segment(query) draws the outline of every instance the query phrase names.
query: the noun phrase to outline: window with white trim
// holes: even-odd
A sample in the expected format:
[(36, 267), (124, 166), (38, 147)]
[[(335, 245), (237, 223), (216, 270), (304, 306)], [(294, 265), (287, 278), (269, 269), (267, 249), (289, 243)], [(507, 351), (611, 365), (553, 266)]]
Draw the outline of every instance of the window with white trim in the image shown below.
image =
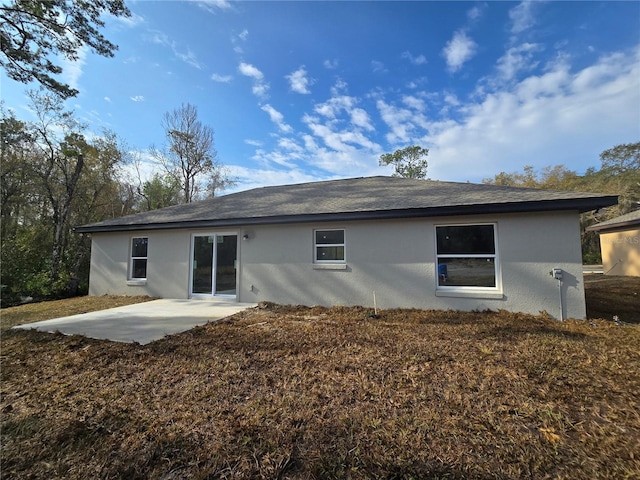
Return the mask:
[(345, 233), (344, 229), (333, 229), (331, 230), (314, 230), (314, 262), (319, 263), (345, 263)]
[(476, 224), (474, 225), (446, 225), (436, 226), (437, 287), (441, 290), (475, 290), (480, 289), (496, 291), (500, 286), (497, 247), (496, 224)]
[(147, 278), (147, 267), (148, 237), (133, 237), (131, 240), (131, 252), (129, 272), (130, 272), (130, 280), (142, 280)]

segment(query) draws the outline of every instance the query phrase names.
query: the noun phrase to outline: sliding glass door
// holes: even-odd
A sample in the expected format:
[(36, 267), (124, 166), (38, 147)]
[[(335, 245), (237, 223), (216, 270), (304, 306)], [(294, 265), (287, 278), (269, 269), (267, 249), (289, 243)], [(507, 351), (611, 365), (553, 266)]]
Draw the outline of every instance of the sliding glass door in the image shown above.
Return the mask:
[(237, 250), (237, 235), (218, 235), (216, 243), (215, 278), (215, 295), (236, 295), (236, 272)]
[(195, 296), (206, 295), (236, 296), (237, 234), (209, 234), (205, 235), (192, 235), (192, 261), (191, 294)]

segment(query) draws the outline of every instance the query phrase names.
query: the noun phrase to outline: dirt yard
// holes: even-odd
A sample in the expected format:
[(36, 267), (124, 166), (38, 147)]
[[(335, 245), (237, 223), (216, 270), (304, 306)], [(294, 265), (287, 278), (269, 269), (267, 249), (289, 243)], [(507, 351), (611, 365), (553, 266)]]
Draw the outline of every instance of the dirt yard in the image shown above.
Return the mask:
[(603, 318), (611, 320), (615, 317), (624, 322), (640, 324), (640, 277), (629, 277), (602, 275), (596, 274), (592, 275), (585, 275), (585, 293), (588, 318)]

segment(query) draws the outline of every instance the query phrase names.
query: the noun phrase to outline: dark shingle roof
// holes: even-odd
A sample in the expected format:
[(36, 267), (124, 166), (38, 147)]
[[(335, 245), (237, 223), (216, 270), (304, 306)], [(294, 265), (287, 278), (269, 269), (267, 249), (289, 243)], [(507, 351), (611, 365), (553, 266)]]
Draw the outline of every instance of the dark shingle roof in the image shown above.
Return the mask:
[(588, 231), (600, 231), (633, 226), (640, 225), (640, 209), (635, 211), (634, 211), (591, 226), (586, 229)]
[(192, 203), (165, 208), (78, 227), (76, 231), (81, 233), (151, 229), (213, 227), (304, 222), (309, 221), (325, 221), (420, 217), (469, 214), (570, 210), (586, 211), (616, 204), (618, 196), (578, 192), (555, 191), (479, 184), (446, 182), (378, 176), (259, 188)]

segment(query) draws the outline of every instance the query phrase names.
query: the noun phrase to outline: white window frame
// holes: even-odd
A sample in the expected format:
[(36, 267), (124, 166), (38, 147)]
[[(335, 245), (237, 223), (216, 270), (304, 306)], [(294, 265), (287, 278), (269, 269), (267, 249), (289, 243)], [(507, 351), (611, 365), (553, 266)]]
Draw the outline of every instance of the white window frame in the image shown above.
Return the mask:
[[(342, 264), (346, 264), (346, 230), (343, 228), (318, 228), (313, 230), (313, 263), (319, 265)], [(343, 231), (343, 243), (327, 244), (317, 244), (317, 233), (322, 231)], [(322, 260), (318, 258), (318, 252), (320, 247), (343, 247), (343, 256), (342, 260)]]
[[(438, 224), (434, 225), (435, 274), (436, 288), (436, 296), (466, 297), (485, 298), (503, 298), (500, 258), (498, 238), (498, 226), (497, 222), (469, 222), (464, 223)], [(437, 234), (438, 228), (444, 227), (486, 226), (490, 224), (493, 228), (494, 242), (494, 254), (485, 253), (479, 254), (440, 254), (438, 251)], [(442, 285), (440, 282), (440, 275), (438, 267), (440, 260), (447, 258), (492, 258), (494, 265), (495, 286), (491, 287), (479, 286), (456, 286)]]
[[(146, 260), (146, 266), (145, 271), (148, 277), (148, 259), (149, 237), (147, 236), (135, 236), (131, 238), (129, 244), (129, 281), (146, 281), (147, 277), (135, 277), (134, 274), (135, 271), (134, 266), (134, 260)], [(133, 257), (133, 247), (135, 239), (147, 239), (147, 256), (141, 257)]]

